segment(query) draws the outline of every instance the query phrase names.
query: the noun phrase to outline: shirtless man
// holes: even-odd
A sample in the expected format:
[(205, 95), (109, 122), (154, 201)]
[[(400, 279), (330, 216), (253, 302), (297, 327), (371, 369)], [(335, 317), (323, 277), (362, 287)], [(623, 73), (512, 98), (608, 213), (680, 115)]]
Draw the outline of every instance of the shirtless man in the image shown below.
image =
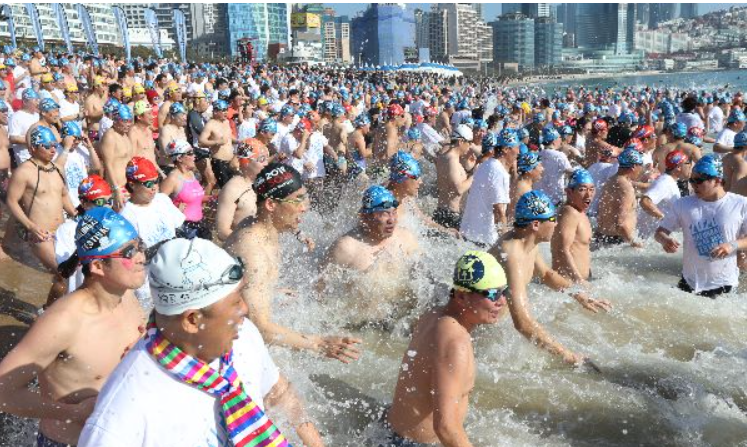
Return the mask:
[(38, 126), (48, 127), (54, 133), (58, 143), (61, 143), (62, 141), (58, 128), (60, 125), (60, 106), (54, 100), (47, 98), (40, 100), (39, 107), (39, 121), (31, 126), (30, 126), (26, 135), (26, 143), (30, 148), (30, 137), (33, 131)]
[[(357, 117), (354, 121), (355, 130), (348, 136), (348, 147), (347, 154), (350, 159), (349, 168), (351, 175), (353, 170), (358, 171), (365, 176), (365, 172), (369, 161), (373, 154), (371, 148), (366, 142), (366, 136), (371, 132), (371, 121), (366, 112)], [(356, 163), (354, 167), (352, 163)]]
[(469, 251), (457, 261), (452, 287), (447, 305), (429, 311), (420, 317), (413, 333), (412, 338), (403, 359), (391, 407), (383, 424), (388, 431), (386, 445), (410, 446), (439, 443), (445, 447), (472, 447), (463, 425), (468, 409), (469, 397), (475, 383), (476, 369), (472, 340), (472, 332), (477, 326), (496, 323), (506, 310), (506, 276), (502, 268), (493, 256), (485, 252)]
[(63, 221), (63, 210), (72, 216), (77, 214), (70, 200), (64, 178), (60, 170), (52, 161), (56, 155), (59, 144), (53, 132), (47, 127), (39, 126), (30, 132), (31, 158), (22, 164), (14, 171), (8, 188), (7, 205), (13, 217), (15, 231), (6, 234), (4, 240), (5, 248), (24, 242), (30, 244), (31, 252), (41, 263), (46, 270), (55, 271), (57, 267), (53, 237), (56, 230)]
[(99, 129), (99, 123), (104, 115), (104, 105), (107, 99), (107, 88), (103, 78), (97, 76), (94, 78), (93, 85), (93, 92), (89, 94), (85, 101), (84, 108), (88, 131), (90, 140), (93, 142), (99, 141), (98, 131)]
[(697, 161), (701, 156), (701, 152), (699, 148), (692, 144), (685, 142), (688, 130), (684, 123), (673, 123), (667, 130), (670, 137), (669, 141), (656, 149), (653, 154), (653, 159), (654, 165), (660, 173), (666, 172), (666, 165), (665, 160), (667, 155), (674, 150), (679, 150), (685, 153), (690, 160)]
[(411, 310), (415, 303), (413, 297), (402, 291), (398, 284), (387, 290), (380, 288), (376, 290), (353, 290), (356, 284), (370, 284), (372, 280), (377, 283), (386, 277), (388, 286), (398, 282), (395, 278), (408, 278), (412, 259), (420, 249), (414, 234), (398, 224), (398, 202), (392, 192), (382, 186), (376, 185), (368, 188), (364, 193), (357, 227), (343, 235), (332, 244), (322, 266), (322, 272), (326, 272), (328, 265), (336, 265), (344, 269), (362, 274), (367, 278), (347, 274), (343, 276), (349, 279), (347, 296), (356, 297), (355, 307), (356, 325), (383, 322), (392, 318), (394, 310), (401, 311)]
[(534, 318), (529, 311), (527, 286), (534, 277), (554, 290), (566, 292), (586, 309), (595, 312), (610, 309), (608, 301), (591, 299), (587, 294), (572, 287), (572, 282), (548, 267), (545, 263), (539, 251), (539, 243), (550, 241), (556, 225), (555, 208), (544, 193), (537, 191), (530, 191), (520, 198), (516, 208), (514, 228), (506, 233), (489, 252), (498, 259), (507, 274), (509, 288), (508, 303), (514, 326), (518, 332), (534, 344), (554, 355), (559, 357), (568, 364), (578, 365), (589, 361), (587, 357), (571, 351), (555, 340), (551, 336)]
[(129, 196), (126, 190), (126, 166), (133, 156), (133, 146), (128, 134), (133, 124), (133, 118), (132, 113), (126, 105), (120, 104), (113, 115), (113, 124), (111, 130), (106, 132), (101, 143), (100, 155), (104, 169), (104, 177), (113, 189), (114, 209), (119, 212), (124, 206)]
[(294, 349), (305, 349), (320, 353), (328, 357), (337, 359), (345, 363), (358, 358), (359, 352), (355, 345), (361, 341), (350, 337), (324, 336), (303, 334), (281, 325), (272, 320), (271, 302), (278, 283), (281, 258), (279, 237), (281, 232), (297, 232), (301, 217), (308, 207), (308, 198), (299, 173), (290, 166), (278, 163), (271, 163), (261, 170), (252, 186), (257, 196), (257, 220), (249, 226), (234, 231), (225, 243), (226, 250), (233, 255), (241, 257), (246, 266), (247, 271), (252, 272), (248, 279), (247, 286), (242, 289), (242, 296), (249, 308), (249, 317), (261, 332), (266, 343), (284, 346)]
[(211, 152), (211, 164), (216, 180), (218, 186), (222, 188), (226, 185), (233, 175), (230, 165), (230, 163), (234, 156), (233, 141), (230, 124), (227, 118), (228, 103), (223, 100), (218, 100), (213, 103), (213, 118), (207, 122), (198, 140), (200, 147), (208, 148)]
[(586, 142), (586, 149), (582, 166), (587, 168), (598, 161), (599, 155), (602, 151), (611, 151), (614, 156), (617, 156), (620, 152), (620, 148), (607, 143), (608, 130), (608, 126), (607, 122), (601, 119), (596, 119), (592, 124), (591, 138)]
[(392, 104), (387, 109), (387, 120), (384, 126), (378, 127), (374, 133), (373, 148), (373, 154), (375, 161), (374, 165), (382, 166), (386, 164), (397, 151), (399, 149), (400, 139), (399, 129), (405, 124), (406, 118), (404, 110), (399, 104)]
[(436, 162), (438, 197), (437, 207), (433, 215), (433, 220), (440, 225), (449, 228), (459, 228), (461, 220), (461, 204), (463, 195), (468, 191), (472, 184), (474, 170), (467, 172), (462, 165), (461, 160), (469, 157), (476, 158), (471, 150), (471, 144), (473, 137), (473, 131), (466, 125), (458, 125), (451, 136), (451, 145), (438, 155)]
[(565, 278), (575, 283), (585, 285), (591, 276), (591, 264), (590, 246), (592, 234), (592, 229), (590, 221), (587, 215), (587, 211), (591, 205), (595, 191), (594, 180), (587, 170), (578, 167), (570, 176), (566, 191), (566, 203), (561, 207), (558, 217), (558, 224), (551, 240), (552, 268)]
[(730, 193), (741, 179), (747, 177), (747, 161), (745, 157), (747, 154), (747, 131), (740, 131), (734, 138), (733, 150), (724, 156), (722, 160), (724, 173), (724, 189)]
[(137, 156), (145, 158), (149, 160), (155, 165), (157, 165), (156, 152), (156, 146), (153, 139), (152, 122), (152, 109), (146, 100), (136, 101), (133, 107), (134, 117), (134, 123), (129, 132), (128, 136), (132, 144), (133, 156)]
[(173, 103), (182, 101), (182, 94), (181, 89), (178, 84), (172, 81), (166, 88), (163, 94), (164, 100), (158, 112), (158, 126), (160, 130), (168, 121), (170, 110)]
[[(328, 139), (328, 145), (333, 149), (337, 156), (337, 159), (332, 159), (327, 163), (323, 186), (328, 199), (338, 197), (341, 193), (348, 169), (346, 156), (348, 143), (348, 135), (345, 124), (345, 111), (342, 105), (334, 103), (329, 111), (332, 119), (329, 125), (323, 128), (323, 135)], [(337, 199), (332, 200), (327, 200), (325, 204), (333, 209), (337, 203)]]
[(44, 73), (48, 73), (49, 69), (41, 63), (44, 56), (39, 47), (35, 46), (32, 50), (32, 57), (29, 64), (29, 69), (31, 76), (37, 85), (40, 81), (41, 77)]
[(257, 197), (252, 186), (258, 174), (269, 163), (269, 152), (266, 146), (255, 139), (249, 139), (238, 144), (236, 158), (238, 158), (240, 175), (234, 176), (221, 190), (218, 199), (216, 222), (218, 239), (224, 241), (238, 228), (246, 226), (253, 221), (257, 211)]
[(598, 210), (598, 228), (594, 235), (594, 242), (601, 247), (629, 243), (632, 247), (639, 248), (643, 246), (635, 238), (635, 233), (637, 222), (637, 203), (635, 190), (633, 184), (640, 176), (643, 169), (643, 159), (641, 153), (634, 149), (628, 148), (618, 156), (619, 167), (617, 173), (608, 180), (602, 190)]
[[(127, 351), (136, 343), (144, 329), (144, 313), (132, 291), (145, 281), (145, 257), (139, 248), (137, 232), (125, 219), (107, 208), (95, 208), (88, 212), (78, 226), (76, 233), (77, 254), (72, 262), (83, 262), (84, 283), (77, 291), (58, 300), (47, 309), (32, 326), (20, 342), (0, 363), (0, 405), (5, 412), (23, 417), (41, 419), (36, 446), (76, 445), (83, 425), (93, 409), (99, 391), (112, 371)], [(39, 391), (28, 387), (36, 378), (39, 382)]]
[[(5, 205), (11, 165), (9, 149), (10, 146), (7, 129), (8, 121), (8, 115), (10, 108), (4, 100), (0, 99), (0, 218), (2, 218), (2, 209)], [(7, 259), (7, 256), (0, 246), (0, 260)]]
[(444, 104), (443, 109), (439, 115), (436, 124), (436, 130), (443, 135), (447, 136), (452, 134), (453, 130), (451, 124), (451, 116), (454, 112), (454, 105), (451, 101)]
[(157, 158), (159, 167), (163, 170), (168, 166), (173, 165), (171, 158), (166, 155), (166, 148), (173, 140), (183, 141), (187, 141), (186, 127), (187, 125), (187, 111), (183, 104), (179, 102), (173, 102), (170, 107), (167, 122), (160, 128), (160, 132), (158, 140), (159, 149)]
[(513, 216), (518, 199), (526, 193), (534, 189), (534, 185), (542, 178), (544, 172), (544, 168), (541, 162), (539, 153), (535, 152), (526, 152), (519, 155), (516, 160), (516, 167), (517, 177), (510, 191), (511, 202), (505, 215), (505, 222), (511, 216)]

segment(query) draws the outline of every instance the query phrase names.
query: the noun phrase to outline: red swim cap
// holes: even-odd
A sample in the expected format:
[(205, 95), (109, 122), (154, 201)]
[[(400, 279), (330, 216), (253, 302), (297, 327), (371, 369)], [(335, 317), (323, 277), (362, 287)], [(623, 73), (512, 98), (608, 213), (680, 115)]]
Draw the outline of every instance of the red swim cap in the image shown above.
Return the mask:
[(136, 156), (127, 164), (126, 173), (127, 180), (130, 181), (143, 182), (156, 179), (159, 177), (159, 173), (155, 165), (149, 160), (143, 157)]
[(82, 199), (89, 201), (95, 200), (99, 198), (111, 196), (112, 192), (109, 184), (101, 177), (97, 175), (90, 175), (82, 180), (78, 188), (78, 196)]

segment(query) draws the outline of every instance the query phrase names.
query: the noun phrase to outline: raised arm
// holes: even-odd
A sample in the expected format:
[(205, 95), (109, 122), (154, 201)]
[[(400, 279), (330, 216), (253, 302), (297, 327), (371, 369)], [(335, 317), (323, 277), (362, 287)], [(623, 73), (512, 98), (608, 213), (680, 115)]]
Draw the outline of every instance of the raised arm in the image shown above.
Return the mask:
[(264, 400), (268, 408), (279, 409), (294, 428), (304, 446), (311, 447), (323, 447), (324, 444), (318, 431), (312, 421), (310, 421), (300, 398), (291, 384), (282, 374), (278, 381), (270, 391)]

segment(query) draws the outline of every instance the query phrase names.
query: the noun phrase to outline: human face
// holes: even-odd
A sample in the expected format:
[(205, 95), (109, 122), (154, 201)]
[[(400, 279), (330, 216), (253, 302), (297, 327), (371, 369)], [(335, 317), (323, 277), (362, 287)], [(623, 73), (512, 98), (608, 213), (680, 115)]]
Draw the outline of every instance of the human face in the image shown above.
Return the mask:
[(267, 199), (277, 203), (274, 222), (279, 231), (297, 231), (300, 224), (302, 215), (308, 210), (309, 200), (306, 188), (301, 188), (283, 199)]
[(59, 109), (51, 109), (41, 114), (43, 119), (47, 122), (50, 123), (56, 123), (58, 122), (60, 117), (60, 113)]
[(544, 172), (544, 167), (542, 163), (538, 163), (538, 165), (532, 170), (528, 173), (533, 182), (537, 182), (541, 179)]
[(242, 290), (246, 285), (243, 280), (234, 291), (219, 301), (200, 311), (200, 328), (197, 334), (201, 346), (200, 357), (207, 359), (215, 359), (230, 351), (233, 346), (234, 340), (238, 339), (240, 329), (248, 313), (248, 309), (241, 295)]
[(155, 195), (159, 190), (158, 179), (151, 180), (140, 182), (134, 181), (130, 183), (132, 187), (132, 192), (131, 201), (136, 204), (141, 205), (146, 205), (151, 203)]
[(136, 289), (142, 286), (145, 281), (146, 276), (144, 247), (139, 239), (134, 239), (123, 245), (113, 256), (107, 256), (108, 262), (103, 263), (104, 276), (108, 279), (122, 288), (131, 289)]
[(691, 177), (689, 181), (696, 195), (702, 199), (708, 198), (717, 193), (720, 183), (719, 179), (712, 177), (706, 177), (696, 174)]
[(0, 124), (5, 125), (9, 124), (8, 123), (8, 111), (0, 111)]
[(573, 207), (582, 212), (586, 212), (590, 206), (590, 205), (595, 194), (595, 188), (593, 184), (583, 184), (574, 188), (567, 188), (566, 191), (568, 202)]
[(406, 192), (407, 196), (412, 197), (417, 197), (419, 189), (422, 183), (422, 179), (420, 177), (414, 178), (406, 178), (402, 183)]
[(397, 208), (391, 208), (377, 212), (367, 213), (360, 213), (362, 227), (376, 237), (383, 239), (391, 237), (395, 232), (398, 220), (398, 215)]
[(105, 196), (92, 200), (92, 201), (81, 198), (81, 205), (86, 211), (95, 207), (104, 207), (111, 208), (113, 205), (113, 201), (111, 195)]
[(115, 119), (113, 123), (112, 128), (120, 134), (124, 135), (128, 134), (133, 124), (133, 120), (123, 120)]
[(195, 155), (194, 151), (190, 151), (181, 155), (177, 159), (178, 163), (184, 168), (190, 171), (194, 171), (196, 168), (195, 159)]
[(187, 121), (187, 114), (183, 113), (179, 113), (175, 115), (171, 115), (173, 123), (177, 126), (180, 127), (186, 127)]
[(555, 217), (550, 218), (552, 219), (541, 221), (535, 221), (537, 226), (537, 238), (538, 242), (549, 242), (554, 232), (557, 225), (557, 221)]
[(32, 148), (32, 155), (37, 159), (45, 163), (50, 163), (54, 158), (57, 152), (57, 146), (59, 145), (55, 144), (48, 147), (44, 145), (40, 145)]
[(497, 322), (502, 314), (502, 310), (506, 308), (506, 302), (505, 291), (495, 300), (492, 300), (481, 293), (473, 292), (461, 292), (465, 299), (465, 306), (467, 311), (474, 319), (476, 324), (493, 324)]

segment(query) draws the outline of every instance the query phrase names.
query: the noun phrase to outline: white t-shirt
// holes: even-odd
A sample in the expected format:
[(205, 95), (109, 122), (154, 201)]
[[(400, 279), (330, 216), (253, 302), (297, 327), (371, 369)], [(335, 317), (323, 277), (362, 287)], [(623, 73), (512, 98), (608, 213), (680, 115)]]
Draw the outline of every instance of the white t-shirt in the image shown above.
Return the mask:
[[(69, 102), (63, 97), (60, 101), (60, 117), (63, 118), (71, 116), (78, 116), (80, 112), (80, 104), (77, 102)], [(82, 121), (77, 120), (75, 121), (83, 130)]]
[[(57, 228), (55, 235), (55, 254), (56, 262), (59, 264), (67, 260), (76, 251), (75, 238), (75, 233), (78, 223), (76, 220), (68, 219)], [(75, 273), (68, 280), (68, 293), (72, 293), (83, 284), (84, 278), (82, 272), (82, 268), (78, 266)]]
[(423, 146), (430, 154), (434, 156), (438, 153), (444, 138), (441, 134), (436, 131), (433, 127), (426, 123), (421, 123), (416, 126), (421, 132)]
[[(171, 446), (220, 447), (233, 445), (224, 426), (219, 401), (211, 395), (179, 380), (162, 368), (147, 351), (142, 339), (125, 357), (112, 373), (98, 396), (94, 411), (87, 421), (78, 443), (78, 447), (158, 447)], [(247, 394), (264, 410), (264, 399), (279, 380), (279, 372), (270, 355), (256, 326), (246, 318), (241, 328), (238, 339), (234, 341), (234, 366)], [(219, 366), (220, 360), (216, 360), (209, 365), (216, 370)], [(280, 427), (281, 431), (290, 431), (291, 427)]]
[(698, 127), (704, 130), (705, 126), (700, 116), (696, 113), (684, 113), (684, 112), (677, 115), (676, 121), (679, 123), (684, 123), (688, 129), (694, 127)]
[(245, 140), (249, 138), (255, 138), (258, 121), (256, 118), (252, 117), (243, 120), (239, 127), (238, 132), (238, 139), (241, 141)]
[(724, 114), (723, 110), (719, 107), (713, 107), (708, 116), (709, 130), (714, 133), (719, 133), (723, 129), (724, 121)]
[(467, 110), (465, 110), (455, 111), (451, 118), (451, 123), (454, 127), (460, 124), (464, 121), (464, 119), (468, 118), (472, 116), (471, 111)]
[(294, 153), (300, 145), (300, 143), (292, 133), (288, 133), (281, 141), (280, 146), (278, 149), (279, 153), (285, 154), (288, 157), (282, 162), (289, 165), (290, 165), (300, 173), (303, 173), (303, 159), (294, 157)]
[(723, 259), (710, 258), (710, 251), (719, 244), (732, 242), (742, 236), (747, 235), (747, 198), (731, 193), (726, 193), (724, 197), (714, 202), (706, 202), (692, 195), (675, 201), (670, 211), (662, 221), (661, 226), (670, 231), (683, 230), (683, 276), (692, 289), (697, 293), (706, 290), (710, 290), (725, 286), (737, 287), (739, 279), (736, 252)]
[(27, 88), (31, 86), (31, 79), (30, 75), (19, 81), (18, 82), (19, 77), (23, 76), (24, 73), (28, 74), (28, 70), (22, 66), (18, 65), (13, 70), (13, 74), (16, 86), (17, 91), (21, 89)]
[[(19, 110), (12, 115), (8, 124), (8, 133), (9, 137), (21, 137), (25, 139), (27, 133), (30, 127), (39, 121), (39, 113), (30, 114), (24, 110)], [(28, 148), (24, 145), (12, 144), (11, 146), (14, 152), (17, 161), (19, 165), (23, 162), (31, 158)]]
[(728, 127), (724, 127), (718, 134), (716, 138), (715, 144), (719, 144), (727, 147), (734, 148), (734, 139), (737, 133)]
[(510, 176), (500, 161), (491, 157), (476, 168), (472, 185), (468, 193), (460, 227), (460, 232), (470, 241), (493, 245), (499, 237), (495, 227), (493, 204), (510, 204)]
[(84, 178), (88, 177), (88, 171), (91, 164), (91, 160), (90, 151), (83, 144), (79, 144), (72, 152), (68, 152), (65, 167), (65, 181), (68, 188), (69, 196), (75, 208), (81, 203), (78, 196), (78, 187)]
[(546, 149), (540, 152), (540, 161), (544, 169), (543, 177), (537, 183), (534, 188), (543, 192), (548, 195), (554, 204), (556, 204), (564, 200), (564, 192), (566, 184), (565, 179), (566, 172), (573, 169), (566, 155), (559, 151), (552, 149)]
[(108, 117), (105, 114), (101, 119), (99, 123), (99, 141), (103, 141), (103, 138), (105, 134), (113, 125), (113, 120)]
[[(644, 196), (649, 198), (665, 215), (670, 213), (673, 202), (681, 197), (681, 194), (676, 181), (671, 175), (664, 173), (655, 179), (645, 193)], [(639, 237), (646, 239), (652, 237), (659, 225), (661, 221), (648, 214), (641, 208), (639, 208), (637, 221)]]
[(598, 208), (602, 190), (604, 186), (611, 176), (613, 176), (617, 171), (617, 165), (612, 163), (598, 162), (591, 165), (588, 170), (593, 179), (596, 192), (592, 200), (589, 210), (589, 215), (594, 216), (598, 213)]
[(311, 171), (301, 171), (304, 180), (323, 177), (326, 175), (323, 159), (324, 152), (324, 148), (328, 143), (328, 139), (319, 131), (314, 131), (309, 138), (309, 146), (302, 159), (302, 165), (306, 163), (310, 163), (314, 166)]

